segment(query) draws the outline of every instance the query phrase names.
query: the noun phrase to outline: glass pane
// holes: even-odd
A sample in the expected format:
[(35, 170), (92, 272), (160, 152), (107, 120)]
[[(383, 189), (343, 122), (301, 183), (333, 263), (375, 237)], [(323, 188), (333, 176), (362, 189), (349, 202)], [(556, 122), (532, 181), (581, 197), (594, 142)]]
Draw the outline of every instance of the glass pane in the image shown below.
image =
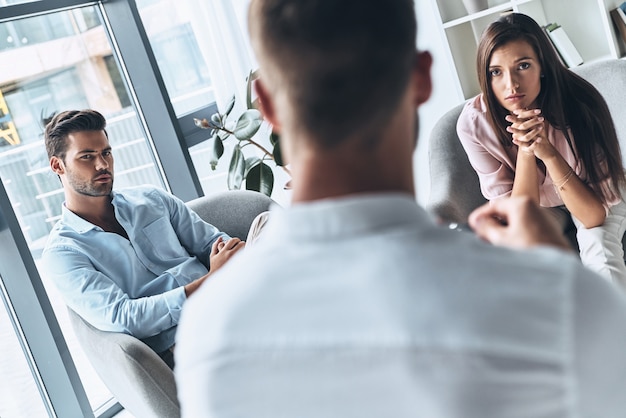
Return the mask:
[(208, 69), (209, 64), (205, 58), (207, 51), (203, 54), (199, 45), (205, 44), (210, 37), (206, 29), (206, 22), (199, 24), (197, 15), (206, 7), (200, 0), (138, 0), (137, 5), (147, 34), (174, 109), (178, 117), (214, 102), (215, 98)]
[[(50, 170), (43, 140), (43, 119), (54, 113), (69, 109), (95, 108), (107, 117), (107, 130), (115, 155), (115, 188), (141, 184), (152, 184), (163, 188), (164, 183), (142, 126), (133, 106), (124, 79), (120, 73), (97, 8), (91, 6), (84, 8), (0, 23), (0, 62), (13, 64), (3, 66), (0, 72), (0, 174), (35, 261), (38, 262), (50, 229), (59, 218), (64, 197), (60, 181)], [(40, 273), (93, 408), (97, 408), (110, 399), (111, 395), (98, 378), (80, 348), (69, 324), (64, 303), (46, 278), (45, 271), (40, 268)], [(14, 401), (21, 404), (31, 404), (33, 398), (26, 392), (17, 392)], [(15, 358), (4, 343), (0, 348), (0, 359)], [(19, 416), (43, 416), (33, 413)], [(28, 379), (28, 374), (23, 374), (19, 379)]]
[(0, 5), (7, 5), (20, 4), (32, 2), (37, 0), (0, 0)]
[[(209, 74), (210, 59), (219, 59), (210, 52), (211, 36), (202, 17), (207, 15), (207, 5), (202, 0), (138, 0), (137, 5), (173, 107), (178, 117), (208, 106), (215, 101), (215, 94)], [(233, 141), (225, 142), (225, 155), (213, 171), (208, 163), (210, 148), (207, 140), (189, 149), (190, 155), (204, 192), (208, 195), (216, 192), (228, 190), (226, 178), (229, 162), (227, 157), (232, 153)]]
[[(0, 351), (0, 393), (0, 417), (47, 417), (47, 412), (28, 364), (4, 304), (0, 302), (0, 340), (2, 344)], [(0, 299), (4, 299), (1, 294)]]

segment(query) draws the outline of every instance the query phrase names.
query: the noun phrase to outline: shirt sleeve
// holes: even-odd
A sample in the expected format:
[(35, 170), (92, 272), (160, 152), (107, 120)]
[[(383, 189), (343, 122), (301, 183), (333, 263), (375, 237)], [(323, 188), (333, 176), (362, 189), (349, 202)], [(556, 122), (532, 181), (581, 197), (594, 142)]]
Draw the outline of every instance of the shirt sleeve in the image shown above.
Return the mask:
[(623, 389), (626, 385), (626, 328), (623, 323), (626, 316), (626, 300), (622, 289), (585, 269), (581, 269), (580, 280), (574, 281), (573, 296), (571, 303), (572, 315), (568, 315), (572, 321), (573, 339), (572, 358), (575, 376), (575, 387), (578, 393), (580, 417), (613, 417), (620, 416), (626, 408), (626, 398), (623, 393)]
[[(154, 295), (132, 299), (109, 277), (95, 269), (88, 256), (73, 248), (65, 247), (55, 247), (44, 252), (43, 259), (45, 274), (55, 285), (68, 306), (95, 327), (104, 331), (128, 333), (138, 338), (144, 338), (156, 335), (178, 324), (182, 307), (186, 298), (183, 286)], [(164, 271), (164, 275), (171, 274)]]
[(510, 195), (513, 187), (514, 175), (514, 169), (506, 154), (487, 121), (485, 116), (469, 102), (462, 111), (457, 122), (457, 134), (472, 166), (478, 175), (482, 194), (486, 199), (491, 200)]
[(209, 257), (213, 243), (220, 237), (225, 241), (231, 238), (225, 233), (220, 231), (214, 226), (204, 221), (180, 199), (163, 191), (159, 191), (163, 200), (169, 211), (170, 215), (170, 221), (177, 235), (180, 242), (190, 254), (194, 255), (205, 264), (210, 270)]

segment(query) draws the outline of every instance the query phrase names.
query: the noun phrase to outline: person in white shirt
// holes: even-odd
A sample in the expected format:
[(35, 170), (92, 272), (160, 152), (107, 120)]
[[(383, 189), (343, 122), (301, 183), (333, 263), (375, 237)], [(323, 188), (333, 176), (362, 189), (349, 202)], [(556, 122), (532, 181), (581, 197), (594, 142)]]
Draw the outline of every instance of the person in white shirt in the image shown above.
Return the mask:
[[(183, 417), (360, 417), (469, 417), (626, 417), (626, 326), (626, 303), (621, 292), (581, 265), (556, 226), (527, 198), (504, 199), (474, 211), (469, 222), (475, 233), (453, 231), (437, 226), (416, 202), (413, 180), (413, 156), (418, 128), (417, 110), (431, 94), (431, 54), (416, 50), (416, 12), (412, 0), (251, 0), (249, 28), (261, 75), (256, 87), (264, 115), (280, 133), (283, 149), (292, 169), (292, 205), (272, 212), (259, 240), (208, 280), (186, 303), (178, 330), (175, 372)], [(519, 248), (515, 249), (496, 247), (484, 240)]]

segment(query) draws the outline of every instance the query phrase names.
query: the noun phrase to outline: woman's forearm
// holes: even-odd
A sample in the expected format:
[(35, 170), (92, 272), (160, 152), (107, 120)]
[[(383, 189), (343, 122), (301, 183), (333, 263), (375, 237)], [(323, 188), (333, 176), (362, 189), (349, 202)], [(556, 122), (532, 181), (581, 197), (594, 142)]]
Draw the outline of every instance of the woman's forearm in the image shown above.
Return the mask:
[(536, 159), (534, 154), (519, 150), (516, 163), (516, 168), (514, 181), (511, 196), (525, 196), (530, 198), (537, 204), (539, 204), (539, 190)]
[(575, 217), (587, 228), (599, 226), (603, 224), (606, 216), (606, 210), (601, 200), (593, 190), (578, 177), (574, 171), (561, 155), (556, 155), (552, 158), (544, 160), (547, 170), (553, 180), (556, 189), (568, 210)]

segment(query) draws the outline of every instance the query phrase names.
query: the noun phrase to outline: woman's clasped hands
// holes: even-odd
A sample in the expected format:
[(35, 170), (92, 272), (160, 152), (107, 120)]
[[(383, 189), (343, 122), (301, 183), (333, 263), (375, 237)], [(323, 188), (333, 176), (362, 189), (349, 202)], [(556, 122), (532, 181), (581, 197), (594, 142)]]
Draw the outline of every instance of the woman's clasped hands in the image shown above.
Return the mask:
[(541, 160), (549, 158), (555, 155), (557, 151), (547, 139), (546, 130), (546, 123), (540, 109), (516, 109), (504, 118), (511, 124), (506, 128), (508, 132), (512, 134), (512, 142), (519, 147), (519, 150), (533, 155)]

